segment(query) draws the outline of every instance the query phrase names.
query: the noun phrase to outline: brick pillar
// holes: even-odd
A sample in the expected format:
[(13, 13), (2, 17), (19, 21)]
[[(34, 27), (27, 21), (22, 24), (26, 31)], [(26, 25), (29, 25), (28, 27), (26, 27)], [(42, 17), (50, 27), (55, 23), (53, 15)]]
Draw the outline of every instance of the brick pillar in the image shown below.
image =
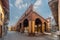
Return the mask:
[(32, 33), (36, 32), (35, 31), (35, 21), (32, 21), (31, 25), (32, 23)]
[(44, 23), (42, 23), (42, 32), (44, 32)]
[(49, 32), (50, 32), (50, 26), (48, 22), (46, 26), (46, 31)]
[(32, 21), (31, 24), (32, 30), (31, 28), (32, 34), (34, 37), (35, 35), (35, 21)]
[(23, 24), (22, 22), (21, 32), (24, 33), (24, 29)]
[(29, 29), (28, 27), (29, 31), (27, 32), (31, 33), (31, 21), (29, 21)]
[(60, 32), (60, 0), (58, 2), (58, 18), (59, 30)]
[(35, 21), (29, 21), (29, 36), (34, 36), (35, 34)]

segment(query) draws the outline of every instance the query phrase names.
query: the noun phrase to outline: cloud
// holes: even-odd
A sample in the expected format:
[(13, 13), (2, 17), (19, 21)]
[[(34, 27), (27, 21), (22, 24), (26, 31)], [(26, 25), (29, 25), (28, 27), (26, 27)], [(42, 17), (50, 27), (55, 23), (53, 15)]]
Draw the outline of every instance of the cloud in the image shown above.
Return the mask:
[(10, 3), (10, 7), (13, 7), (13, 4)]
[(36, 2), (34, 4), (34, 9), (38, 8), (42, 3), (42, 1), (40, 0), (36, 0)]
[(27, 7), (27, 3), (17, 6), (21, 9), (22, 8), (23, 8)]
[(52, 18), (50, 19), (54, 19), (52, 13), (49, 14), (51, 15), (47, 16)]
[(16, 8), (20, 3), (24, 3), (23, 2), (22, 0), (16, 0), (15, 3)]
[(17, 16), (14, 18), (18, 19), (20, 17)]
[(27, 3), (23, 3), (23, 0), (16, 0), (15, 2), (15, 6), (20, 9), (23, 8), (27, 7)]
[(47, 1), (51, 1), (53, 0), (49, 0)]

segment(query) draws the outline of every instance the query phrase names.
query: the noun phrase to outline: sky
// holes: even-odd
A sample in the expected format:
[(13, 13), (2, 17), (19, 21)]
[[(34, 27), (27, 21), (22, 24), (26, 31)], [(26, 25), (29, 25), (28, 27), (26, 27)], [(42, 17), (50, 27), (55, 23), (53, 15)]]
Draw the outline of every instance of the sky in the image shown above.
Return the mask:
[(9, 25), (7, 26), (11, 26), (16, 24), (19, 19), (24, 13), (31, 4), (33, 4), (33, 10), (35, 11), (40, 15), (45, 18), (48, 18), (50, 15), (52, 17), (50, 8), (48, 4), (48, 0), (9, 0), (10, 12), (10, 18)]

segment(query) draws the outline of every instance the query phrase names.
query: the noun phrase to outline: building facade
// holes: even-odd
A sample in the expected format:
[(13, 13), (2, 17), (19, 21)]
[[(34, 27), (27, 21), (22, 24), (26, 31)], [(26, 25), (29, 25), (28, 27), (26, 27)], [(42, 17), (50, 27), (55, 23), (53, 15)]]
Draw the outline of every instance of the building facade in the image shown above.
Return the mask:
[(58, 8), (59, 10), (58, 5), (58, 1), (60, 0), (50, 0), (48, 3), (51, 9), (53, 17), (54, 17), (56, 23), (56, 27), (59, 31), (59, 24), (60, 26), (59, 22), (60, 24), (59, 19), (60, 19), (59, 15), (60, 13), (58, 13)]
[(4, 36), (7, 32), (7, 27), (9, 19), (9, 1), (7, 0), (0, 0), (0, 37)]
[(30, 34), (28, 35), (32, 34), (35, 35), (35, 33), (40, 33), (49, 32), (49, 28), (48, 21), (41, 16), (37, 13), (34, 11), (33, 10), (33, 5), (30, 5), (26, 12), (23, 14), (15, 26), (16, 26), (17, 29), (16, 30), (20, 32), (26, 32)]
[(58, 2), (58, 18), (59, 28), (59, 32), (60, 30), (60, 0)]

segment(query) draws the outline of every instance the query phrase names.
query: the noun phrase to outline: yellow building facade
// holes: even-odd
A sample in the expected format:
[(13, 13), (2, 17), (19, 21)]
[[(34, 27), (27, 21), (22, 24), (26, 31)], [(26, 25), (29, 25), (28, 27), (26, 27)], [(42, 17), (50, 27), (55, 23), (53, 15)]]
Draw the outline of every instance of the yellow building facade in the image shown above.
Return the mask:
[[(8, 23), (7, 21), (8, 21), (8, 14), (10, 13), (8, 12), (9, 11), (9, 6), (7, 4), (8, 3), (8, 0), (7, 1), (6, 0), (0, 0), (0, 37), (4, 36), (7, 30), (7, 27), (6, 27)], [(8, 11), (7, 10), (8, 9)], [(8, 14), (7, 13), (8, 13)]]
[(4, 9), (3, 11), (1, 0), (0, 1), (0, 38), (3, 34), (2, 33), (2, 28), (4, 21)]

